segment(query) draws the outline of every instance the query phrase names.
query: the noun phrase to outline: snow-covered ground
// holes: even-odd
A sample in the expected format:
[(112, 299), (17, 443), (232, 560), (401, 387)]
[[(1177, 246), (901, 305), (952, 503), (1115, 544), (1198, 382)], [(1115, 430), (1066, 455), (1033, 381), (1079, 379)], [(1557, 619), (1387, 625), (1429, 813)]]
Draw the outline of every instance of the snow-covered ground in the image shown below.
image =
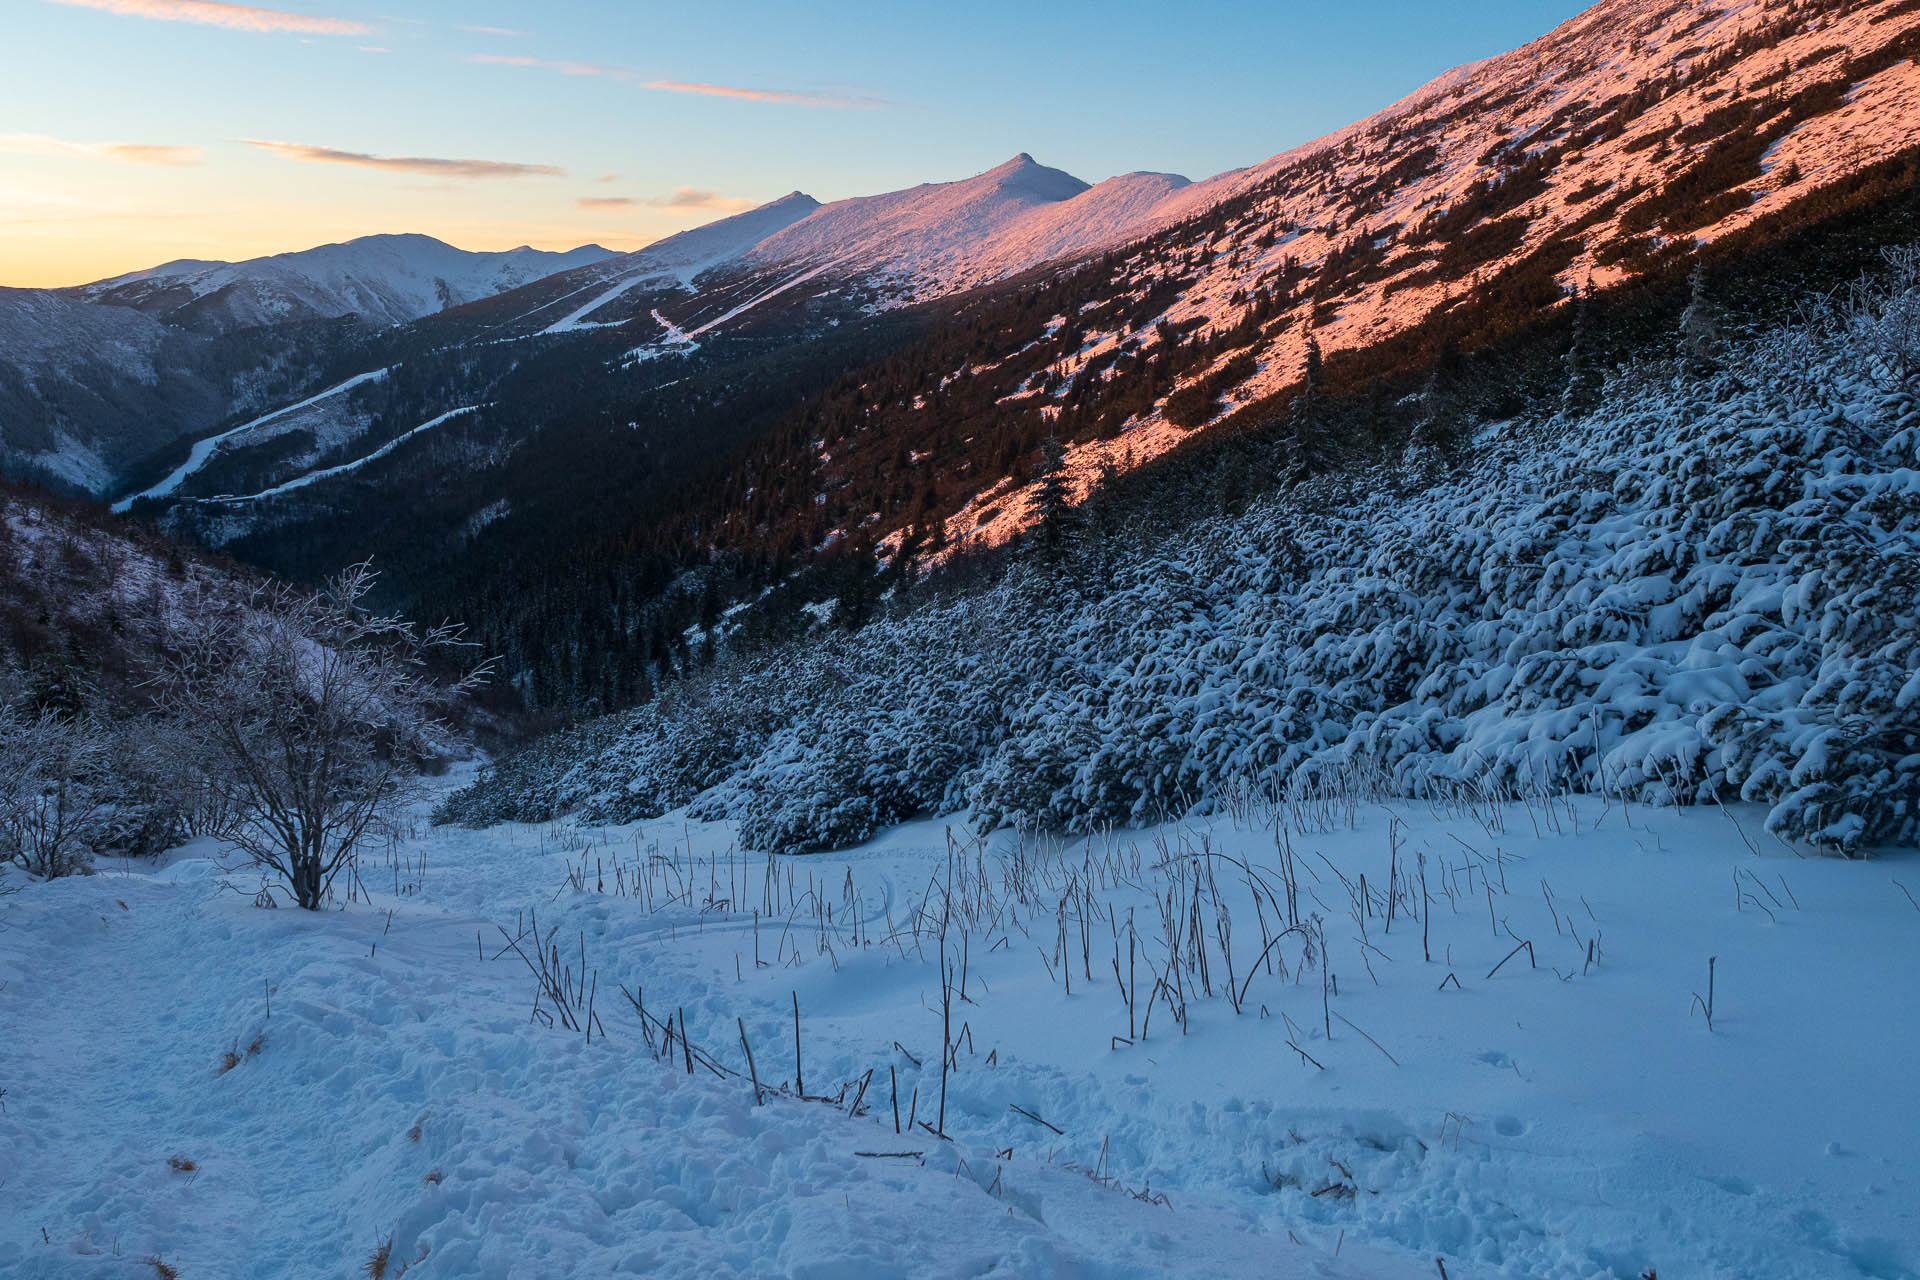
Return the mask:
[[(258, 873), (223, 870), (213, 844), (0, 898), (0, 1274), (123, 1275), (155, 1256), (185, 1277), (349, 1275), (391, 1239), (390, 1271), (422, 1276), (1279, 1275), (1471, 1277), (1904, 1277), (1920, 1268), (1920, 1108), (1907, 1069), (1920, 1024), (1909, 981), (1920, 955), (1920, 867), (1910, 852), (1862, 863), (1802, 857), (1760, 833), (1757, 809), (1671, 811), (1585, 799), (1497, 808), (1347, 805), (1114, 834), (1066, 845), (913, 823), (849, 853), (777, 860), (732, 852), (730, 828), (670, 818), (619, 828), (429, 829), (367, 860), (356, 900), (321, 916), (254, 906)], [(532, 959), (542, 944), (573, 995), (538, 999)], [(955, 997), (943, 1034), (941, 922)], [(741, 1032), (768, 1098), (756, 1107)], [(953, 1045), (942, 1108), (942, 1039)]]

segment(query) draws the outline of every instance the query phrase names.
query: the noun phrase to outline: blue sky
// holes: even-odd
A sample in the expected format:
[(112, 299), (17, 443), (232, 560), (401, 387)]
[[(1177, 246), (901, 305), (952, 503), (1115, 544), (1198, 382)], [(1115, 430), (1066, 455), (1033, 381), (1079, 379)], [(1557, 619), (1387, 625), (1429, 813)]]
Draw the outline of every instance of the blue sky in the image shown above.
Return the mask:
[(425, 231), (469, 248), (562, 247), (594, 239), (624, 249), (797, 188), (824, 200), (967, 176), (1023, 151), (1092, 182), (1131, 169), (1167, 169), (1198, 177), (1253, 162), (1369, 114), (1451, 66), (1525, 43), (1585, 7), (1579, 0), (1367, 0), (1192, 4), (984, 2), (942, 6), (866, 3), (443, 3), (438, 0), (296, 0), (276, 9), (195, 0), (0, 0), (14, 59), (0, 85), (0, 284), (68, 284), (183, 256), (239, 258), (380, 231)]

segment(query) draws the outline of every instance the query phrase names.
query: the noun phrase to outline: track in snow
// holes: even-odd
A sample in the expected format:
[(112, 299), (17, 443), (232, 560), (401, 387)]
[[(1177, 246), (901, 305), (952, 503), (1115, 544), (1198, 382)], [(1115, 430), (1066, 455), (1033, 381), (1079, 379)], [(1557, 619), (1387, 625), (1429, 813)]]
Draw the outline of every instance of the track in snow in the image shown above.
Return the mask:
[(223, 442), (293, 412), (306, 408), (370, 381), (384, 378), (389, 369), (384, 368), (358, 375), (324, 390), (304, 400), (266, 414), (195, 443), (187, 460), (161, 481), (147, 489), (112, 503), (112, 510), (117, 513), (127, 512), (136, 501), (170, 495), (190, 476), (207, 463)]
[(472, 405), (447, 411), (411, 429), (369, 453), (348, 462), (310, 472), (271, 488), (247, 495), (221, 495), (208, 501), (228, 503), (250, 502), (271, 497), (355, 470), (390, 454), (413, 438), (443, 424), (452, 418), (477, 411), (482, 406)]

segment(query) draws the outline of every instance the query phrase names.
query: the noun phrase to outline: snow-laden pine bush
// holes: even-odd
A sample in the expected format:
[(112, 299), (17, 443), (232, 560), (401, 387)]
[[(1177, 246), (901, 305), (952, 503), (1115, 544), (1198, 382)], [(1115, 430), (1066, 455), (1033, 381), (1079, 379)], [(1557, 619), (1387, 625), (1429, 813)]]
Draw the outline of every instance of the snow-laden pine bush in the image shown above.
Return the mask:
[(740, 818), (746, 844), (803, 851), (852, 842), (917, 811), (966, 812), (980, 824), (1021, 823), (1064, 829), (1152, 820), (1251, 789), (1277, 794), (1321, 771), (1347, 770), (1414, 796), (1464, 784), (1501, 793), (1565, 787), (1681, 804), (1740, 798), (1769, 806), (1772, 832), (1843, 852), (1920, 839), (1920, 419), (1913, 352), (1920, 297), (1913, 256), (1893, 255), (1891, 282), (1725, 350), (1711, 376), (1651, 361), (1615, 377), (1592, 412), (1486, 426), (1454, 475), (1423, 490), (1384, 472), (1290, 491), (1124, 559), (1097, 591), (1070, 575), (1018, 569), (988, 590), (732, 665), (638, 712), (556, 739), (501, 767), (449, 807), (448, 816), (477, 821), (574, 811), (609, 821), (681, 806)]

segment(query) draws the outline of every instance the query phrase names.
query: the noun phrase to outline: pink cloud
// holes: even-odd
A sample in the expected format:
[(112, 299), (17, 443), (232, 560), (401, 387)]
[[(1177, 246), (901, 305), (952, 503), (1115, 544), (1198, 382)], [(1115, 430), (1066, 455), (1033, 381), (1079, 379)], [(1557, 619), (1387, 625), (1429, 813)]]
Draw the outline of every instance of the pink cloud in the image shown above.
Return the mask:
[(850, 109), (871, 108), (888, 105), (883, 99), (868, 97), (851, 97), (732, 86), (714, 83), (665, 80), (646, 81), (643, 87), (658, 91), (749, 100), (796, 105)]
[(0, 153), (116, 160), (125, 162), (181, 167), (201, 164), (202, 156), (200, 148), (192, 146), (106, 142), (79, 142), (38, 134), (9, 133), (0, 135)]
[(289, 32), (330, 35), (362, 35), (371, 33), (374, 28), (362, 22), (210, 0), (52, 0), (53, 3), (101, 10), (124, 16), (193, 23), (252, 32)]
[(199, 165), (202, 159), (199, 147), (187, 146), (121, 143), (101, 144), (100, 151), (111, 158), (136, 163), (180, 167)]
[(339, 164), (380, 169), (427, 176), (471, 179), (540, 176), (565, 176), (565, 170), (553, 165), (468, 159), (407, 156), (384, 156), (313, 145), (266, 140), (242, 139), (245, 144), (302, 162)]
[(820, 94), (726, 85), (715, 83), (643, 78), (639, 73), (628, 68), (568, 60), (545, 59), (522, 55), (475, 54), (467, 59), (475, 64), (546, 68), (571, 76), (607, 77), (654, 91), (837, 109), (871, 109), (891, 105), (887, 100), (875, 97)]
[(669, 196), (648, 200), (648, 204), (657, 208), (707, 210), (725, 212), (740, 212), (752, 207), (754, 202), (742, 198), (725, 196), (715, 191), (682, 187)]

